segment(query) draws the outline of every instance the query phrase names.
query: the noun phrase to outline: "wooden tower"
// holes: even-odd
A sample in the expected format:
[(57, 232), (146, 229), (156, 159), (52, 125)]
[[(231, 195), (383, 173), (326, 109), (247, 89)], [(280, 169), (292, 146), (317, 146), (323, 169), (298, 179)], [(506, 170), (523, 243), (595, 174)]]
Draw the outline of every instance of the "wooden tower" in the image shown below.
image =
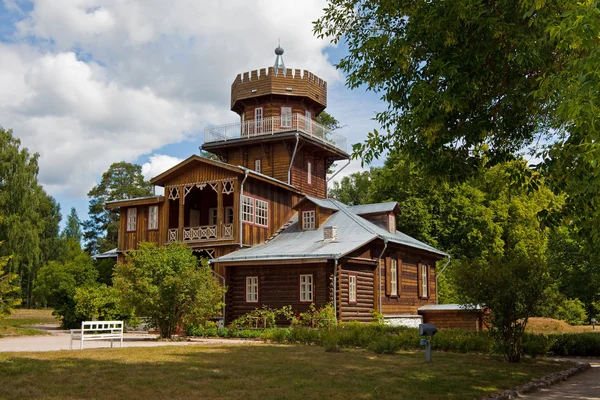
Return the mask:
[(275, 51), (277, 58), (274, 66), (237, 75), (231, 87), (231, 109), (241, 117), (239, 123), (206, 128), (202, 149), (215, 154), (224, 162), (245, 167), (290, 184), (306, 194), (321, 198), (326, 198), (326, 172), (334, 161), (348, 159), (346, 138), (318, 124), (315, 119), (327, 106), (327, 83), (308, 71), (286, 69), (282, 60), (283, 48), (277, 47)]

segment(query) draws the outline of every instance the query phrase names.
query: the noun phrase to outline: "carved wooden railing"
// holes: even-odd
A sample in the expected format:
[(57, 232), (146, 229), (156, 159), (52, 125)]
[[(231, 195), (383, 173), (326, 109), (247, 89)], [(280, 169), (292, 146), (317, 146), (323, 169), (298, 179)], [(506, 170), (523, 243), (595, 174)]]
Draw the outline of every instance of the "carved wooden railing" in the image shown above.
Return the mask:
[[(234, 238), (234, 224), (221, 224), (221, 235), (218, 236), (218, 225), (212, 225), (192, 227), (184, 227), (182, 241), (185, 242), (195, 242), (219, 240), (219, 239), (226, 240), (230, 240)], [(178, 229), (168, 229), (168, 242), (178, 241)]]
[(178, 229), (176, 228), (174, 229), (169, 229), (168, 232), (168, 242), (178, 241)]
[(225, 239), (233, 239), (233, 224), (222, 224), (222, 238)]

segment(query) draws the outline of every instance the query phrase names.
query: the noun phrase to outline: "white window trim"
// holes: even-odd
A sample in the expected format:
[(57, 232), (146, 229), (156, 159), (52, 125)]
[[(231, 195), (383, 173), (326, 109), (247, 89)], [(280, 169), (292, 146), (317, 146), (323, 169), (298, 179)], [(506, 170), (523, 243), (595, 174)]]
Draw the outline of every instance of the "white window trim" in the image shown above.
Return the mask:
[(241, 203), (242, 211), (242, 221), (248, 223), (253, 224), (254, 222), (254, 200), (252, 197), (248, 196), (242, 195), (242, 205)]
[(262, 132), (263, 125), (264, 111), (263, 107), (256, 107), (254, 110), (254, 116), (255, 120), (254, 122), (255, 128), (255, 132), (257, 133)]
[(309, 160), (309, 162), (307, 162), (307, 180), (308, 184), (312, 184), (312, 164)]
[(308, 133), (312, 133), (312, 113), (309, 111), (305, 111), (306, 124), (306, 128)]
[(348, 289), (349, 297), (348, 299), (349, 303), (356, 303), (357, 301), (357, 276), (353, 274), (349, 274), (348, 277)]
[[(269, 223), (269, 205), (268, 201), (263, 200), (259, 199), (255, 199), (255, 204), (254, 208), (255, 214), (255, 225), (263, 227), (268, 227)], [(259, 215), (260, 210), (264, 212), (264, 215)]]
[(158, 206), (156, 205), (152, 205), (148, 207), (148, 229), (151, 230), (157, 230), (158, 228)]
[(137, 229), (137, 208), (133, 207), (135, 208), (129, 208), (127, 211), (127, 231), (129, 232), (136, 231)]
[(306, 211), (302, 211), (302, 230), (312, 230), (316, 229), (316, 219), (315, 210), (310, 210)]
[(420, 270), (421, 278), (421, 297), (424, 298), (428, 298), (428, 268), (427, 264), (420, 264), (421, 272)]
[[(314, 279), (313, 274), (302, 274), (299, 279), (300, 289), (299, 302), (314, 302)], [(305, 299), (303, 301), (303, 294)]]
[(396, 232), (396, 216), (392, 213), (391, 212), (388, 216), (388, 228), (389, 232), (394, 233)]
[(261, 159), (255, 159), (254, 162), (254, 168), (255, 172), (260, 173), (262, 173), (262, 164)]
[[(287, 128), (292, 127), (292, 107), (282, 106), (281, 109), (281, 119), (280, 117), (281, 123), (280, 121), (281, 127)], [(284, 110), (289, 110), (289, 112), (284, 114)]]
[(398, 277), (397, 260), (392, 258), (390, 264), (390, 295), (395, 296), (399, 295), (398, 294)]
[(208, 209), (209, 213), (209, 225), (217, 225), (218, 223), (218, 211), (216, 207), (212, 207)]
[(249, 276), (247, 277), (246, 278), (246, 303), (258, 303), (258, 276)]

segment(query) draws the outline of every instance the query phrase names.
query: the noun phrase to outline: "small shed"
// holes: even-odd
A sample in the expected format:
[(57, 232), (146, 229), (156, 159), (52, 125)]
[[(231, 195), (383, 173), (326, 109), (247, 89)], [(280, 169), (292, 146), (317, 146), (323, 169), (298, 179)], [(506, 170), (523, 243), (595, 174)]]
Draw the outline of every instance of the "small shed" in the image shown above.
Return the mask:
[(479, 305), (443, 304), (437, 305), (425, 305), (419, 308), (418, 312), (423, 318), (423, 323), (435, 324), (438, 328), (448, 328), (479, 331), (484, 329), (483, 319), (484, 309)]

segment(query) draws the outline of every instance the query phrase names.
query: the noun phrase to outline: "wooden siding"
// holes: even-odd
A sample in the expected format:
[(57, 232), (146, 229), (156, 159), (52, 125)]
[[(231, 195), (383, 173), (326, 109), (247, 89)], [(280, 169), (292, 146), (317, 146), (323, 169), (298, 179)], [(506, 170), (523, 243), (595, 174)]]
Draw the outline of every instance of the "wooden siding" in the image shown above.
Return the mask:
[[(299, 297), (300, 275), (307, 274), (313, 274), (314, 304), (319, 307), (329, 303), (330, 293), (329, 283), (332, 279), (331, 270), (325, 262), (321, 264), (277, 265), (265, 266), (258, 265), (238, 266), (229, 266), (225, 267), (228, 290), (226, 300), (226, 317), (227, 323), (251, 311), (264, 305), (274, 308), (279, 308), (290, 304), (296, 313), (306, 312), (311, 302), (300, 302)], [(245, 285), (247, 276), (255, 276), (259, 277), (258, 290), (258, 303), (246, 303), (245, 295), (246, 291)]]
[[(341, 310), (341, 317), (342, 321), (354, 321), (369, 322), (373, 320), (374, 301), (375, 299), (373, 288), (374, 288), (374, 280), (375, 270), (374, 266), (357, 264), (343, 263), (342, 268), (340, 287), (341, 298), (337, 300)], [(349, 303), (349, 275), (353, 273), (356, 277), (357, 294), (356, 292), (356, 303)]]
[[(163, 230), (161, 216), (163, 204), (154, 204), (159, 206), (159, 226), (158, 230), (148, 230), (148, 210), (149, 206), (142, 206), (121, 208), (120, 217), (120, 221), (118, 241), (118, 249), (124, 251), (132, 249), (136, 249), (139, 242), (146, 241), (157, 243), (160, 243), (160, 232), (162, 228)], [(137, 208), (137, 215), (136, 230), (132, 231), (127, 231), (127, 213), (130, 208)]]
[(262, 174), (270, 176), (284, 183), (288, 183), (288, 171), (290, 159), (290, 154), (284, 142), (280, 142), (263, 144), (257, 143), (228, 149), (226, 153), (226, 160), (229, 164), (242, 166), (254, 170), (254, 159), (261, 159), (262, 167)]
[(484, 329), (483, 318), (483, 311), (453, 310), (424, 310), (419, 312), (423, 317), (423, 323), (430, 323), (435, 325), (439, 328), (447, 328), (478, 331)]
[[(294, 160), (291, 183), (294, 186), (303, 193), (319, 198), (326, 198), (326, 166), (323, 158), (313, 156), (314, 152), (308, 148), (304, 148), (299, 151)], [(312, 165), (311, 172), (311, 184), (308, 183), (308, 165), (309, 161)]]
[(249, 178), (244, 185), (244, 194), (256, 198), (267, 201), (269, 204), (268, 227), (263, 227), (248, 223), (243, 223), (243, 239), (245, 245), (255, 245), (263, 243), (282, 227), (296, 212), (291, 207), (299, 201), (300, 196), (284, 189), (277, 188), (255, 179)]

